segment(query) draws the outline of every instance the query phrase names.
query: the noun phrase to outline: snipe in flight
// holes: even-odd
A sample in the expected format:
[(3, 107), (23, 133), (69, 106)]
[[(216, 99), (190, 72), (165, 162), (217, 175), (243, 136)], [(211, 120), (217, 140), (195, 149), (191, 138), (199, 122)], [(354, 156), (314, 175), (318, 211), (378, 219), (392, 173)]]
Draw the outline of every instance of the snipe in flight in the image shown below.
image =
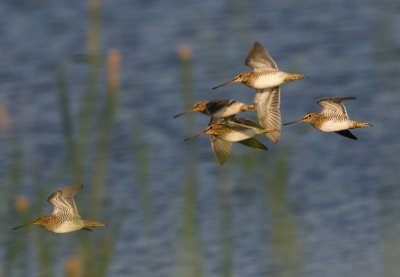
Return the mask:
[(84, 186), (81, 184), (71, 184), (73, 185), (66, 186), (59, 189), (50, 195), (48, 202), (53, 206), (53, 210), (51, 215), (40, 216), (30, 223), (15, 227), (14, 230), (31, 225), (39, 225), (48, 231), (56, 233), (64, 233), (76, 231), (82, 229), (91, 231), (90, 227), (106, 227), (104, 223), (94, 220), (86, 219), (82, 218), (79, 214), (73, 197), (77, 191)]
[[(232, 145), (232, 142), (220, 138), (216, 135), (209, 134), (212, 149), (215, 156), (220, 165), (223, 165), (227, 159), (230, 153)], [(232, 125), (235, 123), (242, 124), (248, 121), (247, 124), (249, 124), (249, 120), (238, 118), (232, 116), (227, 118), (211, 118), (209, 125), (210, 126), (214, 124), (225, 124)], [(256, 149), (261, 150), (269, 150), (266, 146), (254, 137), (252, 137), (247, 139), (236, 142), (245, 146)]]
[(208, 126), (205, 130), (190, 137), (184, 140), (186, 141), (190, 139), (195, 138), (203, 134), (212, 135), (219, 139), (226, 141), (232, 142), (236, 142), (241, 141), (252, 138), (258, 135), (270, 132), (274, 132), (279, 131), (275, 128), (264, 128), (256, 123), (250, 120), (239, 118), (231, 117), (233, 118), (224, 118), (217, 123), (212, 124)]
[(196, 111), (210, 116), (214, 118), (218, 118), (229, 117), (235, 115), (240, 112), (251, 111), (255, 109), (255, 105), (248, 105), (244, 103), (235, 100), (229, 99), (212, 99), (214, 100), (203, 101), (199, 101), (194, 104), (191, 108), (181, 113), (175, 115), (174, 118), (182, 115), (188, 112), (192, 112)]
[(275, 87), (287, 82), (291, 81), (306, 78), (303, 74), (294, 73), (290, 73), (284, 72), (279, 70), (275, 62), (269, 54), (259, 42), (255, 42), (247, 57), (244, 64), (252, 68), (252, 72), (243, 72), (237, 75), (231, 80), (215, 87), (212, 89), (215, 89), (232, 83), (239, 82), (251, 88), (258, 89), (263, 89)]
[(210, 136), (212, 148), (217, 159), (222, 165), (227, 158), (231, 150), (232, 142), (236, 142), (249, 147), (262, 150), (267, 150), (267, 147), (255, 138), (255, 136), (266, 133), (278, 131), (274, 128), (266, 129), (254, 122), (243, 118), (227, 117), (228, 118), (211, 119), (209, 126), (204, 130), (184, 140), (186, 141), (190, 139), (195, 138), (203, 134)]
[(362, 122), (350, 119), (348, 115), (345, 107), (342, 103), (342, 101), (347, 100), (352, 100), (356, 97), (330, 97), (321, 99), (316, 102), (322, 107), (321, 113), (310, 113), (306, 114), (303, 118), (293, 122), (285, 123), (284, 125), (292, 124), (298, 122), (306, 122), (310, 123), (313, 127), (324, 132), (333, 132), (351, 139), (357, 140), (356, 136), (353, 135), (348, 129), (370, 127), (374, 126), (370, 123)]

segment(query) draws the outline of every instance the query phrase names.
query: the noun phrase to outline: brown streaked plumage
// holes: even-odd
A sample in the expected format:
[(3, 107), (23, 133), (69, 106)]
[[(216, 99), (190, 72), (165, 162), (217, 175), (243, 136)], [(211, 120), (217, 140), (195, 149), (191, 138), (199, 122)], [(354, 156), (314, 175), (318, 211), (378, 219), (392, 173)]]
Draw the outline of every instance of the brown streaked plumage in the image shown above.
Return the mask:
[(213, 89), (236, 82), (240, 82), (249, 87), (256, 89), (256, 94), (254, 100), (257, 116), (261, 125), (265, 128), (276, 128), (280, 130), (278, 132), (268, 133), (265, 135), (276, 144), (280, 138), (281, 121), (280, 106), (280, 85), (291, 81), (305, 78), (304, 74), (281, 72), (277, 65), (268, 52), (259, 42), (255, 42), (247, 57), (244, 64), (252, 68), (252, 72), (244, 72), (239, 74), (232, 80), (215, 87)]
[(354, 97), (329, 97), (321, 99), (316, 102), (322, 107), (321, 113), (309, 113), (305, 115), (302, 119), (297, 120), (293, 122), (286, 123), (283, 125), (287, 125), (299, 122), (306, 122), (310, 123), (313, 127), (319, 130), (326, 132), (333, 132), (351, 139), (357, 139), (348, 129), (370, 127), (374, 126), (369, 123), (357, 121), (350, 119), (348, 115), (345, 106), (341, 103), (345, 100), (350, 100), (357, 99)]
[(258, 89), (265, 89), (275, 87), (287, 82), (291, 81), (306, 78), (303, 74), (294, 73), (290, 73), (284, 72), (279, 70), (275, 62), (269, 54), (259, 42), (255, 42), (247, 57), (244, 64), (252, 68), (252, 72), (244, 72), (237, 75), (231, 80), (215, 87), (212, 89), (215, 89), (232, 83), (239, 82), (251, 88)]
[[(215, 99), (207, 101), (200, 101), (194, 104), (190, 109), (178, 114), (174, 116), (174, 118), (182, 115), (188, 112), (196, 111), (210, 116), (211, 118), (208, 126), (213, 124), (220, 123), (222, 119), (234, 121), (236, 113), (242, 112), (251, 111), (255, 109), (255, 104), (249, 105), (230, 99)], [(210, 134), (210, 140), (212, 149), (215, 156), (217, 160), (221, 165), (225, 163), (230, 153), (232, 146), (232, 142), (219, 139), (219, 138)], [(248, 147), (263, 150), (267, 150), (267, 147), (255, 138), (250, 138), (237, 142)]]
[(60, 188), (49, 196), (48, 201), (53, 208), (52, 215), (40, 216), (30, 223), (15, 227), (12, 229), (14, 230), (31, 225), (39, 225), (48, 231), (56, 233), (66, 233), (82, 229), (87, 230), (91, 227), (105, 227), (105, 224), (95, 220), (86, 219), (82, 218), (79, 214), (73, 197), (77, 191), (84, 186), (81, 184), (73, 184)]
[(185, 141), (199, 136), (203, 134), (210, 135), (222, 140), (232, 142), (236, 142), (245, 140), (261, 134), (279, 131), (275, 128), (270, 128), (266, 129), (254, 122), (246, 119), (232, 117), (234, 118), (223, 119), (218, 123), (210, 124), (206, 129), (201, 132), (196, 134), (189, 138), (185, 139)]
[[(232, 146), (232, 142), (220, 139), (216, 136), (212, 135), (209, 135), (212, 149), (215, 157), (220, 164), (223, 165), (227, 159), (230, 153)], [(261, 150), (267, 151), (268, 149), (266, 146), (254, 137), (237, 142), (245, 146), (256, 149)], [(221, 123), (223, 124), (226, 120), (235, 122), (239, 123), (244, 122), (240, 119), (235, 117), (224, 118), (226, 119), (216, 118), (211, 118), (209, 125)]]
[(191, 108), (181, 113), (175, 115), (174, 118), (182, 115), (188, 112), (192, 112), (196, 111), (210, 116), (214, 118), (219, 118), (232, 116), (240, 112), (251, 111), (255, 109), (255, 105), (248, 105), (235, 100), (229, 99), (215, 99), (213, 100), (196, 102)]
[(280, 131), (268, 133), (266, 135), (269, 139), (275, 143), (279, 142), (280, 136), (281, 123), (280, 102), (280, 87), (276, 85), (276, 87), (264, 89), (257, 89), (254, 99), (254, 103), (256, 110), (257, 117), (261, 125), (265, 128), (275, 128)]

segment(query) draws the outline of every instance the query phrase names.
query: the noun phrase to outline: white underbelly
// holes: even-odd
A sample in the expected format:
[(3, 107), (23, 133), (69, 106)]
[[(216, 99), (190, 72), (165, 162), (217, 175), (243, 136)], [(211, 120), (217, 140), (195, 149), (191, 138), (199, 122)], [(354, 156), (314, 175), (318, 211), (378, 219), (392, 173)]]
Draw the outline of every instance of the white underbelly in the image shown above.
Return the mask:
[(256, 132), (251, 130), (247, 130), (249, 131), (241, 132), (236, 132), (228, 134), (223, 138), (223, 140), (233, 142), (241, 141), (247, 139), (248, 139), (256, 135)]
[(254, 83), (254, 87), (257, 89), (271, 88), (274, 87), (281, 85), (284, 81), (284, 76), (281, 74), (279, 73), (275, 73), (277, 74), (273, 74), (263, 75), (256, 79)]
[(328, 132), (333, 132), (337, 131), (344, 130), (351, 128), (351, 122), (346, 121), (334, 120), (336, 121), (331, 120), (328, 122), (323, 123), (320, 129), (321, 131)]
[(218, 118), (222, 117), (226, 117), (234, 115), (240, 112), (240, 109), (242, 105), (241, 103), (235, 103), (227, 107), (225, 107), (221, 109), (212, 116)]
[(58, 233), (63, 233), (72, 232), (81, 229), (83, 226), (83, 221), (81, 222), (74, 220), (76, 221), (67, 221), (61, 224), (60, 226), (53, 230), (53, 232)]

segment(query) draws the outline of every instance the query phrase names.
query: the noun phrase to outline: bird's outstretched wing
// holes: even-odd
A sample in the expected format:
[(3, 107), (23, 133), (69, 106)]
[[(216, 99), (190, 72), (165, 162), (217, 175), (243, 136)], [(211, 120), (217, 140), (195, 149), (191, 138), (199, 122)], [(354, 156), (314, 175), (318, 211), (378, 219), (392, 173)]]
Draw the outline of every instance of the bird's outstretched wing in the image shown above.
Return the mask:
[(327, 97), (329, 98), (324, 98), (320, 99), (315, 103), (317, 103), (322, 107), (321, 114), (328, 116), (341, 116), (348, 117), (348, 115), (345, 107), (342, 103), (342, 101), (346, 100), (350, 100), (357, 99), (354, 97)]
[[(210, 140), (212, 149), (215, 156), (220, 165), (223, 165), (227, 159), (230, 153), (232, 146), (232, 142), (224, 141), (214, 136), (210, 136)], [(225, 119), (221, 118), (215, 118), (211, 117), (208, 127), (209, 125), (225, 122)]]
[(247, 57), (246, 56), (245, 64), (253, 69), (253, 71), (258, 72), (270, 69), (278, 69), (278, 68), (275, 62), (269, 54), (259, 42), (255, 42)]
[[(260, 123), (263, 128), (272, 128), (281, 129), (281, 124), (280, 101), (280, 87), (278, 86), (276, 87), (256, 90), (256, 94), (254, 99), (254, 103), (256, 107), (256, 113)], [(279, 142), (280, 136), (280, 131), (276, 132), (266, 133), (266, 135), (269, 139), (275, 143)]]
[(210, 136), (211, 143), (212, 149), (216, 158), (220, 164), (220, 165), (224, 164), (228, 157), (230, 153), (232, 145), (232, 142), (224, 141), (215, 137), (216, 136)]
[(64, 216), (76, 216), (80, 217), (73, 197), (76, 193), (79, 190), (84, 186), (81, 184), (71, 184), (73, 185), (66, 186), (59, 189), (55, 192), (50, 195), (47, 201), (52, 205), (53, 209), (52, 215), (57, 216), (63, 215)]

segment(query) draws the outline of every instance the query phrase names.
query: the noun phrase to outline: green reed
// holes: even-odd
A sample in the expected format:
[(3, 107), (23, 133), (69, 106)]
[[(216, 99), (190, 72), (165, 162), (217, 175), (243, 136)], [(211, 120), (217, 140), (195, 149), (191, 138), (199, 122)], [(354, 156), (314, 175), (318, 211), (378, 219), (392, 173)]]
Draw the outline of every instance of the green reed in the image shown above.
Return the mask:
[(81, 179), (82, 175), (82, 167), (79, 153), (76, 148), (77, 146), (73, 128), (72, 115), (71, 116), (70, 105), (66, 76), (66, 66), (62, 65), (58, 70), (56, 79), (57, 85), (57, 94), (59, 106), (62, 128), (65, 139), (66, 149), (67, 154), (66, 158), (68, 166), (72, 176), (76, 179)]
[(267, 184), (267, 196), (266, 200), (268, 204), (268, 219), (272, 224), (271, 233), (271, 245), (269, 246), (274, 263), (273, 264), (275, 270), (280, 273), (279, 276), (304, 276), (304, 263), (302, 250), (296, 234), (296, 227), (292, 217), (290, 209), (287, 204), (286, 195), (289, 173), (289, 169), (290, 145), (283, 145), (284, 149), (277, 155), (275, 164), (269, 170), (269, 176), (266, 176)]
[[(185, 183), (183, 199), (183, 213), (182, 232), (179, 243), (177, 271), (177, 276), (189, 276), (198, 277), (203, 276), (203, 267), (202, 254), (200, 250), (200, 246), (198, 230), (197, 213), (197, 194), (198, 184), (196, 152), (197, 153), (195, 142), (186, 144), (188, 155), (188, 167), (186, 170), (187, 174)], [(192, 62), (190, 49), (186, 47), (182, 47), (179, 51), (180, 62), (182, 83), (182, 96), (185, 107), (192, 105), (193, 101), (193, 87)], [(186, 133), (193, 133), (194, 119), (190, 113), (186, 118)]]
[(152, 267), (157, 258), (155, 256), (155, 247), (154, 242), (156, 239), (156, 232), (155, 225), (156, 215), (154, 205), (154, 197), (150, 180), (151, 169), (150, 166), (150, 151), (149, 147), (145, 142), (143, 138), (143, 133), (145, 129), (140, 120), (141, 114), (139, 113), (134, 113), (132, 120), (131, 145), (132, 160), (133, 162), (135, 174), (135, 185), (137, 188), (140, 196), (139, 199), (142, 212), (143, 223), (140, 227), (145, 241), (146, 242), (147, 254), (146, 264), (150, 267)]
[(222, 257), (221, 259), (222, 265), (222, 272), (221, 276), (225, 277), (229, 277), (233, 275), (233, 254), (234, 250), (233, 245), (232, 222), (231, 206), (230, 197), (229, 176), (229, 172), (225, 166), (219, 170), (218, 182), (219, 202), (219, 208), (221, 212), (220, 225)]
[[(13, 214), (9, 213), (11, 207), (17, 206), (13, 201), (14, 199), (9, 197), (9, 195), (15, 195), (22, 182), (22, 178), (24, 153), (22, 150), (22, 143), (18, 132), (11, 123), (5, 135), (5, 139), (9, 146), (10, 152), (9, 157), (10, 161), (5, 171), (5, 174), (1, 180), (1, 184), (4, 189), (0, 195), (1, 203), (0, 213), (5, 222), (10, 222), (13, 217), (25, 219), (26, 211), (23, 207), (18, 213)], [(19, 273), (23, 272), (23, 268), (24, 264), (23, 259), (26, 258), (25, 253), (20, 253), (21, 249), (23, 249), (23, 245), (27, 238), (19, 240), (13, 237), (4, 238), (2, 235), (1, 243), (7, 247), (4, 250), (4, 267), (3, 271), (6, 276), (11, 274), (14, 267), (21, 267)], [(7, 113), (6, 106), (2, 104), (2, 114)]]
[[(151, 158), (152, 150), (150, 146), (143, 137), (146, 130), (146, 124), (143, 120), (141, 112), (139, 109), (133, 109), (132, 113), (130, 139), (130, 146), (132, 161), (132, 170), (135, 176), (133, 183), (138, 192), (138, 199), (140, 203), (141, 219), (142, 224), (137, 226), (141, 232), (142, 238), (145, 243), (145, 256), (146, 258), (145, 263), (151, 269), (157, 261), (156, 250), (156, 246), (155, 244), (157, 232), (155, 224), (156, 218), (156, 213), (154, 205), (155, 200), (150, 179), (151, 173)], [(141, 93), (135, 90), (134, 93)], [(126, 201), (132, 201), (130, 199)]]

